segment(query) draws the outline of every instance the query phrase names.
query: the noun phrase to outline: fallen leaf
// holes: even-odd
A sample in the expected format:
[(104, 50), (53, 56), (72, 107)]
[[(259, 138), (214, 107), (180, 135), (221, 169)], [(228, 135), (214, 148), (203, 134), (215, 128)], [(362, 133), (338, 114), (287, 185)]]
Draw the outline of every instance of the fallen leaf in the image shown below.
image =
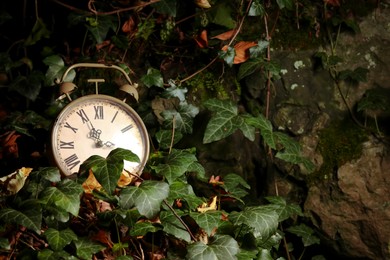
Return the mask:
[[(234, 47), (235, 51), (235, 55), (234, 59), (233, 64), (239, 64), (244, 62), (249, 59), (250, 55), (249, 52), (249, 48), (256, 46), (257, 44), (256, 42), (252, 42), (240, 41)], [(228, 45), (225, 45), (222, 49), (223, 51), (227, 51), (228, 47)]]
[(117, 185), (122, 188), (123, 187), (127, 186), (128, 185), (133, 181), (135, 177), (132, 175), (131, 175), (126, 171), (122, 171), (122, 172), (118, 181)]
[(100, 230), (90, 238), (93, 239), (91, 240), (97, 241), (109, 247), (110, 248), (112, 248), (114, 244), (111, 239), (110, 236), (110, 232), (104, 231), (105, 230)]
[(20, 191), (23, 187), (27, 178), (32, 170), (32, 168), (29, 168), (23, 167), (8, 175), (1, 178), (0, 179), (0, 194), (3, 195), (11, 195), (15, 194)]
[(222, 185), (225, 183), (221, 181), (221, 177), (220, 176), (214, 177), (214, 176), (213, 174), (210, 178), (209, 183), (215, 185)]
[(131, 17), (123, 24), (122, 29), (122, 30), (124, 33), (128, 33), (128, 34), (136, 32), (135, 31), (136, 25), (134, 20), (133, 17)]
[(19, 157), (18, 148), (16, 141), (20, 136), (18, 133), (17, 135), (15, 131), (10, 131), (0, 136), (0, 140), (1, 142), (0, 144), (2, 149), (0, 149), (0, 159), (10, 157), (14, 158), (18, 158)]
[(195, 4), (200, 7), (202, 8), (206, 8), (205, 9), (212, 7), (211, 6), (208, 0), (195, 0)]
[(237, 31), (238, 30), (232, 29), (234, 30), (230, 30), (221, 34), (215, 36), (210, 39), (228, 40), (231, 39)]
[(340, 6), (340, 4), (339, 0), (324, 0), (324, 1), (327, 5), (336, 6)]
[(86, 179), (82, 185), (83, 188), (85, 193), (91, 193), (95, 190), (101, 190), (102, 187), (100, 183), (98, 182), (93, 173), (92, 170), (89, 170), (89, 175), (87, 179)]
[(202, 203), (202, 205), (197, 208), (197, 211), (201, 213), (202, 213), (212, 210), (216, 210), (217, 208), (217, 196), (215, 196), (211, 199), (213, 200), (208, 204), (209, 203)]
[(195, 37), (195, 40), (197, 44), (200, 48), (204, 48), (208, 47), (207, 32), (206, 30), (202, 30), (202, 32), (198, 35)]

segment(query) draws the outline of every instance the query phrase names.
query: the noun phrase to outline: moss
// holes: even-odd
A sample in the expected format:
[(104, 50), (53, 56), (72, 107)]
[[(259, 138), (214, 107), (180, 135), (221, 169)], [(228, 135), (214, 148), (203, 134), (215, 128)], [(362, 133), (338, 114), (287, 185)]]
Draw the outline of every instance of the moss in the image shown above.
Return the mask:
[(323, 163), (319, 171), (311, 175), (309, 181), (316, 181), (329, 179), (333, 177), (339, 167), (348, 162), (361, 156), (363, 147), (363, 142), (368, 139), (367, 133), (348, 118), (343, 120), (334, 122), (328, 127), (321, 130), (318, 148), (323, 157)]
[(204, 72), (185, 82), (189, 90), (190, 98), (196, 103), (200, 103), (210, 98), (214, 98), (225, 99), (231, 98), (231, 95), (238, 96), (241, 94), (241, 88), (239, 84), (236, 79), (229, 79), (225, 77), (222, 81), (220, 77), (219, 77), (210, 72)]

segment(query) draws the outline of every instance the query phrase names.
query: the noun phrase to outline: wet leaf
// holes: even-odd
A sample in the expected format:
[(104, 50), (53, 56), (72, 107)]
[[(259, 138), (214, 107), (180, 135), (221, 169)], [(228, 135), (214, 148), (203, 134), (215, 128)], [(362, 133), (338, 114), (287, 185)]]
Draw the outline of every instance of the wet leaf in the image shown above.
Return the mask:
[(44, 237), (45, 236), (50, 246), (54, 251), (58, 251), (63, 249), (66, 245), (70, 244), (73, 241), (78, 239), (77, 235), (71, 230), (70, 229), (58, 230), (52, 228), (48, 228), (44, 233)]

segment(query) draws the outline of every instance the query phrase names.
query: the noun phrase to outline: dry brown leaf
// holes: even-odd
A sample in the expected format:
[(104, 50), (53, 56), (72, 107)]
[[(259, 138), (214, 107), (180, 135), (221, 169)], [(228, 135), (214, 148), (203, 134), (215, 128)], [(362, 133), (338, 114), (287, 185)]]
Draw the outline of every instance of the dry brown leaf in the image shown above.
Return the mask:
[(93, 239), (91, 240), (97, 241), (109, 247), (110, 248), (112, 248), (114, 244), (111, 239), (110, 236), (110, 232), (104, 231), (105, 230), (100, 230), (90, 238)]
[(213, 174), (210, 178), (209, 183), (215, 185), (222, 185), (225, 183), (221, 181), (221, 177), (219, 176), (214, 177), (214, 176)]
[(202, 213), (212, 210), (216, 210), (217, 208), (217, 196), (215, 196), (211, 199), (213, 200), (208, 204), (209, 203), (202, 203), (202, 205), (197, 208), (197, 211), (201, 213)]
[(200, 7), (202, 8), (206, 8), (205, 9), (212, 7), (211, 6), (208, 0), (195, 0), (195, 4)]
[(228, 40), (231, 39), (237, 31), (237, 30), (232, 29), (234, 30), (232, 30), (228, 31), (221, 34), (215, 36), (210, 39)]
[(336, 6), (340, 6), (340, 4), (339, 0), (324, 0), (324, 1), (327, 5)]
[(123, 24), (122, 29), (122, 31), (125, 33), (131, 34), (131, 33), (135, 32), (136, 25), (134, 20), (133, 17), (131, 17)]
[(132, 175), (131, 175), (126, 171), (122, 171), (122, 172), (119, 179), (117, 185), (118, 183), (118, 187), (124, 187), (128, 185), (133, 181), (135, 177)]
[(82, 185), (83, 188), (85, 193), (91, 193), (95, 190), (101, 190), (102, 186), (101, 185), (96, 179), (92, 171), (93, 170), (89, 170), (89, 175), (87, 179), (86, 179)]
[(18, 148), (16, 141), (20, 136), (18, 133), (17, 135), (15, 131), (10, 131), (0, 136), (1, 144), (0, 144), (2, 149), (0, 149), (0, 159), (10, 157), (17, 158), (19, 157)]
[[(256, 42), (252, 42), (240, 41), (242, 42), (238, 42), (234, 47), (235, 51), (235, 55), (234, 59), (233, 64), (239, 64), (244, 62), (249, 59), (250, 55), (249, 52), (249, 48), (256, 46), (257, 44)], [(228, 47), (228, 45), (226, 45), (222, 47), (223, 52), (224, 51), (227, 51)]]
[(1, 178), (0, 179), (0, 194), (3, 195), (11, 195), (15, 194), (20, 191), (23, 187), (28, 176), (33, 169), (31, 168), (30, 168), (23, 167), (8, 175)]
[(208, 47), (207, 31), (206, 30), (202, 30), (202, 32), (198, 35), (195, 37), (195, 40), (197, 44), (200, 48), (204, 48)]

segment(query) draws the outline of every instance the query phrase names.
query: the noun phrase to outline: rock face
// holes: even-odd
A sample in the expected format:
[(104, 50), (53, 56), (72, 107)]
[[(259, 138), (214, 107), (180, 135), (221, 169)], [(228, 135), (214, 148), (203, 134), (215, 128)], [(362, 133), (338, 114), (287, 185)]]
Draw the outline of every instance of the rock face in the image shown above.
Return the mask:
[(390, 241), (390, 156), (386, 154), (386, 149), (383, 144), (377, 143), (374, 139), (364, 143), (364, 148), (363, 153), (359, 159), (347, 163), (343, 165), (338, 169), (336, 179), (321, 185), (314, 185), (309, 188), (308, 196), (305, 203), (305, 210), (311, 217), (314, 223), (323, 233), (327, 241), (339, 254), (350, 257), (372, 259), (390, 259), (389, 245)]

